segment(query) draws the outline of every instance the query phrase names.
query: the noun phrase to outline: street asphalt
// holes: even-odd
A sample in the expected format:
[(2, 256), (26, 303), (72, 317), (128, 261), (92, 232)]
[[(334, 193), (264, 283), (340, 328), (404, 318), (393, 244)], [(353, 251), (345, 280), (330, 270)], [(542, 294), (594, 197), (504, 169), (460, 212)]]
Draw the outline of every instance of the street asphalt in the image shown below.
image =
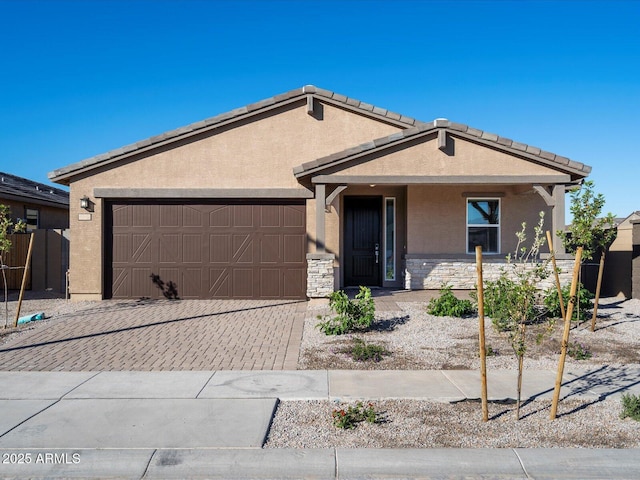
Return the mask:
[[(278, 400), (415, 399), (448, 402), (479, 398), (479, 374), (471, 371), (322, 371), (138, 371), (66, 372), (0, 371), (0, 478), (129, 478), (133, 479), (178, 478), (266, 479), (277, 478), (358, 479), (362, 478), (567, 479), (640, 479), (640, 449), (262, 449)], [(629, 366), (622, 369), (566, 371), (562, 397), (593, 399), (618, 397), (624, 393), (640, 394), (640, 366)], [(555, 371), (527, 371), (522, 398), (551, 398)], [(515, 371), (491, 371), (489, 379), (489, 399), (506, 400), (514, 397)]]

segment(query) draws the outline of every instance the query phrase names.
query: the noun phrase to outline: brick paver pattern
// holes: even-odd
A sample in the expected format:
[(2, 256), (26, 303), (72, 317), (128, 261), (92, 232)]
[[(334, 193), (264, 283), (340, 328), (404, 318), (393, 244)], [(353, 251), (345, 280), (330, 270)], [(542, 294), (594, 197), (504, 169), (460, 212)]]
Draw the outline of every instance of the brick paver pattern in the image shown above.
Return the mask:
[(72, 313), (63, 314), (15, 337), (0, 346), (0, 370), (64, 371), (157, 370), (296, 370), (307, 304), (303, 301), (217, 300), (135, 300), (125, 301), (107, 300), (84, 305)]

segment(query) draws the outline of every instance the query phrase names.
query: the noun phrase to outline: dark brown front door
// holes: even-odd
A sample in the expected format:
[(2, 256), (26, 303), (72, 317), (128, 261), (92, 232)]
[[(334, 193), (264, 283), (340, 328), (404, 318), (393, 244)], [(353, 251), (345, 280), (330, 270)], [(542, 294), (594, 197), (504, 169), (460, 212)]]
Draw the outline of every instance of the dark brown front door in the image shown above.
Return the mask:
[(208, 203), (176, 202), (115, 201), (109, 204), (107, 222), (109, 233), (106, 246), (107, 264), (104, 295), (108, 298), (163, 297), (163, 290), (157, 287), (160, 281), (166, 289), (170, 284), (179, 298), (252, 298), (257, 299), (306, 298), (306, 222), (305, 205), (298, 202), (214, 202)]
[(382, 258), (381, 239), (381, 219), (382, 197), (345, 197), (344, 271), (344, 278), (345, 286), (380, 286), (381, 280), (381, 262)]

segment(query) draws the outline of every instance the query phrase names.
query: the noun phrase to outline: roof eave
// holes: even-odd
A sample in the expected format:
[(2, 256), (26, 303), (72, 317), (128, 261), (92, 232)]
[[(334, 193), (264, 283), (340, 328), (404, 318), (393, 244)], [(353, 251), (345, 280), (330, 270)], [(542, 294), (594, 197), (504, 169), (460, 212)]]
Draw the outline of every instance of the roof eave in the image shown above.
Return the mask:
[(296, 178), (301, 179), (314, 175), (326, 170), (371, 154), (377, 153), (386, 149), (428, 136), (439, 130), (443, 130), (453, 136), (457, 136), (476, 143), (511, 154), (570, 174), (572, 182), (587, 177), (591, 171), (591, 167), (534, 147), (468, 127), (464, 125), (442, 120), (437, 120), (427, 124), (420, 124), (416, 127), (368, 142), (346, 150), (294, 167), (293, 172)]
[(73, 177), (90, 171), (99, 167), (103, 167), (122, 160), (193, 136), (211, 131), (246, 119), (305, 99), (309, 96), (324, 102), (404, 128), (408, 128), (422, 123), (416, 120), (328, 90), (318, 88), (312, 85), (308, 85), (301, 88), (292, 90), (204, 120), (104, 153), (67, 166), (48, 173), (49, 179), (60, 184), (69, 185)]

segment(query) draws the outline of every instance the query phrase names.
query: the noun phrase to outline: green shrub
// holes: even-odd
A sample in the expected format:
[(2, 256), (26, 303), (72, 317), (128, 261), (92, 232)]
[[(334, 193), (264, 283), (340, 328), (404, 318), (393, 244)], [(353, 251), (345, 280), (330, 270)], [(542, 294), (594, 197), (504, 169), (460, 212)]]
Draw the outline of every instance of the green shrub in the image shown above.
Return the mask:
[[(577, 298), (578, 304), (574, 306), (572, 317), (572, 321), (576, 321), (580, 318), (585, 319), (589, 309), (593, 307), (591, 301), (595, 296), (589, 291), (580, 283), (578, 283)], [(557, 288), (553, 287), (545, 292), (544, 305), (548, 311), (548, 315), (554, 318), (562, 318)], [(562, 288), (562, 295), (565, 307), (565, 311), (568, 307), (570, 296), (570, 285), (567, 285)]]
[[(327, 335), (341, 335), (359, 329), (365, 329), (369, 327), (373, 321), (375, 316), (375, 304), (369, 288), (361, 286), (359, 291), (354, 300), (350, 300), (344, 291), (333, 292), (330, 296), (329, 305), (336, 315), (333, 317), (320, 322), (316, 325), (321, 331)], [(318, 319), (324, 318), (319, 316)]]
[(432, 315), (441, 316), (462, 317), (474, 313), (475, 309), (471, 301), (467, 300), (459, 299), (453, 294), (451, 286), (446, 284), (441, 287), (439, 297), (431, 299), (427, 307), (427, 312)]
[(532, 319), (537, 317), (535, 297), (535, 288), (528, 282), (517, 282), (509, 278), (504, 273), (495, 281), (489, 281), (485, 282), (484, 293), (484, 311), (486, 315), (490, 317), (495, 328), (500, 332), (511, 331), (519, 318)]
[(632, 420), (640, 421), (640, 396), (632, 394), (622, 394), (622, 404), (623, 410), (620, 416), (623, 419), (628, 417), (634, 419)]
[(386, 356), (391, 354), (384, 346), (368, 343), (358, 338), (354, 338), (353, 346), (349, 348), (351, 357), (356, 361), (370, 361), (379, 362)]
[(365, 407), (362, 402), (358, 402), (355, 406), (350, 406), (346, 409), (337, 409), (333, 410), (332, 415), (334, 426), (343, 429), (352, 429), (356, 427), (358, 423), (365, 421), (369, 423), (376, 423), (377, 419), (377, 414), (372, 403), (370, 403)]

